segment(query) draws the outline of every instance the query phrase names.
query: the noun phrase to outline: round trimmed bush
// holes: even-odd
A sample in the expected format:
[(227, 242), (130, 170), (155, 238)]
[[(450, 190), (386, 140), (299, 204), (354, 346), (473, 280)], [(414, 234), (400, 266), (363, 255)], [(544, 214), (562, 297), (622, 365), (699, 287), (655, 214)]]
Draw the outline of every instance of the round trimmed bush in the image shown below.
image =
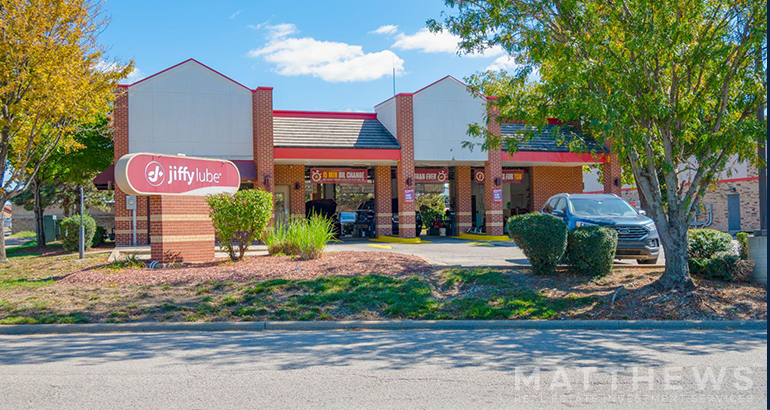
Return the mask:
[(731, 252), (718, 252), (718, 253), (709, 258), (705, 259), (702, 264), (700, 274), (707, 278), (714, 279), (719, 279), (727, 281), (733, 281), (740, 261), (741, 261), (739, 255)]
[[(63, 249), (68, 252), (73, 252), (78, 250), (79, 246), (79, 228), (81, 219), (80, 215), (75, 215), (62, 219), (60, 227)], [(96, 229), (96, 224), (94, 219), (88, 215), (83, 215), (83, 224), (85, 228), (85, 236), (84, 241), (85, 251), (91, 248)]]
[(596, 226), (582, 226), (569, 231), (568, 236), (567, 247), (565, 256), (572, 272), (577, 274), (589, 276), (603, 276), (608, 274), (612, 271), (613, 261), (615, 257), (617, 246), (617, 232), (612, 229)]
[(567, 225), (560, 219), (550, 215), (538, 213), (532, 213), (513, 217), (509, 219), (507, 225), (509, 233), (516, 243), (523, 251), (530, 263), (535, 274), (548, 274), (552, 273), (565, 252), (567, 243)]
[(688, 256), (691, 258), (709, 258), (720, 252), (725, 252), (733, 250), (732, 237), (726, 233), (711, 229), (694, 229), (688, 231)]

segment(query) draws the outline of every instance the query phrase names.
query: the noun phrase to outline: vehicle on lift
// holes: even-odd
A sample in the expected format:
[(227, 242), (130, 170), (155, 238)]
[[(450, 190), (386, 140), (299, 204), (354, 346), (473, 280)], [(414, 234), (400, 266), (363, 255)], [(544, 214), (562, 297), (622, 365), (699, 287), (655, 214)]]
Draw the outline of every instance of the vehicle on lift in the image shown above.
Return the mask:
[(335, 239), (339, 238), (342, 230), (339, 218), (336, 212), (337, 204), (333, 199), (317, 199), (306, 202), (306, 216), (308, 217), (314, 214), (329, 218), (332, 222), (334, 231)]
[[(357, 207), (360, 214), (365, 214), (372, 218), (372, 223), (374, 223), (374, 218), (376, 211), (374, 198), (370, 198)], [(393, 197), (391, 206), (392, 218), (392, 235), (399, 235), (398, 206), (398, 199)], [(420, 237), (422, 230), (422, 219), (420, 211), (415, 211), (415, 217), (416, 221), (415, 228), (416, 236)]]
[(634, 259), (641, 264), (655, 264), (658, 260), (660, 249), (660, 239), (653, 220), (646, 216), (644, 211), (638, 211), (623, 199), (613, 194), (557, 194), (550, 198), (540, 212), (552, 215), (561, 219), (566, 223), (570, 230), (580, 226), (600, 226), (614, 229), (618, 235), (618, 242), (616, 254), (616, 259)]

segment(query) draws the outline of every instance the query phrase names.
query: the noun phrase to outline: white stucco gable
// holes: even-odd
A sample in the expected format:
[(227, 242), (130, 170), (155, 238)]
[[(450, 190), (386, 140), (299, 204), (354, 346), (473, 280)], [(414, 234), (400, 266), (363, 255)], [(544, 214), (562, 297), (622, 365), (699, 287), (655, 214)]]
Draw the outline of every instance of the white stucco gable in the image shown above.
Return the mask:
[(169, 154), (185, 153), (191, 156), (213, 157), (227, 159), (251, 159), (253, 155), (252, 140), (252, 96), (250, 90), (194, 60), (188, 60), (180, 64), (129, 86), (129, 152), (145, 152)]
[(461, 143), (472, 139), (467, 133), (468, 125), (472, 123), (485, 123), (486, 99), (476, 94), (472, 94), (468, 87), (453, 78), (448, 76), (420, 90), (413, 95), (414, 141), (415, 161), (424, 163), (453, 161), (460, 162), (466, 161), (473, 162), (483, 161), (487, 159), (487, 153), (477, 148), (472, 151), (463, 147)]

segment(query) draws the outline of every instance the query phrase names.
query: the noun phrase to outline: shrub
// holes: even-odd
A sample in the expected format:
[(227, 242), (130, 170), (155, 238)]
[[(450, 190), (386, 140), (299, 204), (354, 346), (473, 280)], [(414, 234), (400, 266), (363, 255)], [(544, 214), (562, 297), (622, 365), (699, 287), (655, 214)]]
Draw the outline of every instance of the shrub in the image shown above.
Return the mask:
[(567, 225), (561, 220), (551, 215), (536, 213), (531, 213), (510, 218), (508, 222), (508, 229), (509, 233), (516, 243), (523, 251), (530, 262), (534, 273), (539, 274), (551, 274), (565, 252), (567, 240)]
[(577, 274), (591, 276), (602, 276), (611, 273), (617, 247), (617, 232), (612, 229), (596, 226), (584, 226), (570, 230), (568, 236), (567, 247), (565, 257), (571, 271)]
[(737, 255), (729, 252), (720, 252), (704, 260), (701, 266), (702, 269), (700, 273), (706, 278), (715, 279), (719, 279), (727, 281), (732, 281), (736, 267), (741, 258)]
[(227, 252), (231, 260), (236, 261), (242, 259), (251, 242), (260, 237), (269, 223), (273, 210), (273, 202), (271, 194), (262, 190), (242, 190), (233, 194), (225, 193), (208, 196), (207, 201), (210, 208), (210, 215), (219, 243), (220, 248)]
[(732, 238), (729, 234), (711, 229), (697, 229), (688, 231), (688, 256), (691, 258), (709, 258), (719, 252), (726, 252), (733, 249)]
[(106, 229), (101, 226), (96, 225), (95, 232), (93, 239), (91, 243), (91, 247), (96, 247), (104, 243), (104, 240), (107, 234)]
[(269, 255), (282, 254), (293, 255), (305, 260), (320, 258), (323, 254), (328, 243), (334, 239), (334, 224), (329, 218), (314, 214), (307, 218), (301, 218), (295, 219), (288, 223), (269, 229), (264, 237), (264, 241), (267, 246)]
[(748, 259), (748, 240), (749, 234), (745, 232), (739, 232), (735, 235), (739, 244), (740, 254), (741, 259), (746, 260)]
[[(63, 249), (68, 252), (73, 252), (79, 250), (79, 229), (81, 218), (79, 214), (62, 219), (60, 227)], [(96, 224), (93, 218), (88, 215), (83, 215), (83, 224), (85, 228), (85, 236), (84, 241), (85, 251), (91, 248), (96, 229)]]

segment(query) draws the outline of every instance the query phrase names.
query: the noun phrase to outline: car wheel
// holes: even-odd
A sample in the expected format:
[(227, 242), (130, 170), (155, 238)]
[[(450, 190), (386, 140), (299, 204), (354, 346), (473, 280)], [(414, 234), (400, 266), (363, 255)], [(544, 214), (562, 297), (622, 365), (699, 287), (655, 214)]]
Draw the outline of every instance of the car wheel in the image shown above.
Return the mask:
[(656, 259), (649, 259), (637, 260), (638, 265), (639, 264), (646, 265), (652, 265), (657, 264), (658, 258), (654, 258)]

